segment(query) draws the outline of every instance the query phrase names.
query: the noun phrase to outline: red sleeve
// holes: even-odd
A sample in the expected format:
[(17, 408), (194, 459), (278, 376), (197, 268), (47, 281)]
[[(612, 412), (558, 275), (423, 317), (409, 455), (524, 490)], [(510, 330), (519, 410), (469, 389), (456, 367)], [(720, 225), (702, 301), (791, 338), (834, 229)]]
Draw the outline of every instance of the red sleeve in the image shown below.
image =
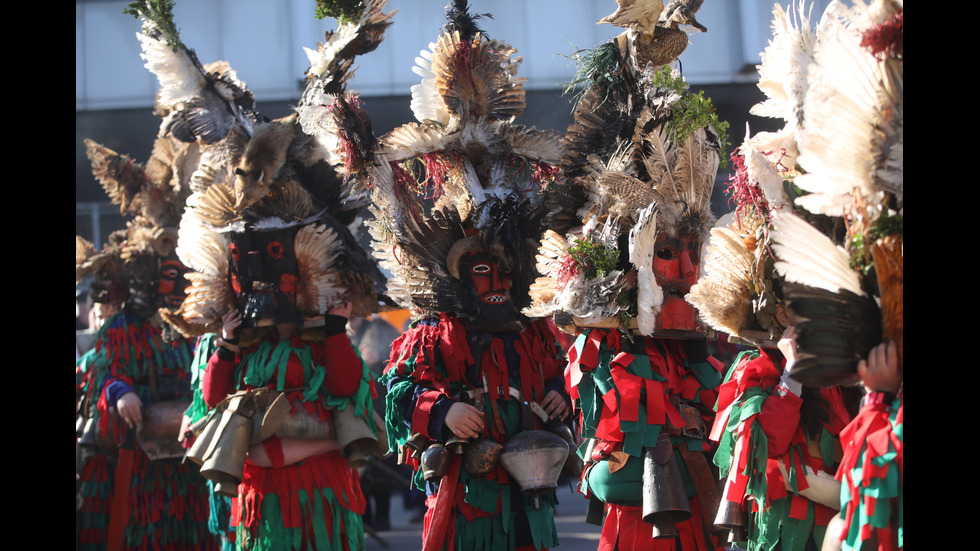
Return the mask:
[(326, 338), (323, 342), (323, 356), (320, 360), (326, 368), (326, 378), (324, 384), (327, 391), (331, 394), (338, 397), (347, 397), (353, 395), (358, 389), (362, 378), (363, 370), (362, 362), (354, 350), (346, 333), (340, 333)]
[(784, 392), (777, 388), (766, 400), (758, 417), (759, 422), (768, 440), (768, 448), (770, 457), (780, 456), (786, 453), (792, 443), (800, 422), (800, 409), (803, 399), (790, 392)]
[(205, 401), (209, 407), (214, 407), (224, 399), (232, 390), (233, 380), (236, 365), (235, 361), (221, 358), (217, 351), (210, 357), (202, 382), (202, 393)]

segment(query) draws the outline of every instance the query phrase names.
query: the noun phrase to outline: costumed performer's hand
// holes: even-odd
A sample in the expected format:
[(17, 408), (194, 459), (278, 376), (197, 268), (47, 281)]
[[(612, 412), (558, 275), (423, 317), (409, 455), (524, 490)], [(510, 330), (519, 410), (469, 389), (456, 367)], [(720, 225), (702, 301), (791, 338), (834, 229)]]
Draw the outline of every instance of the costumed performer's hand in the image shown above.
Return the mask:
[(795, 326), (787, 326), (777, 344), (778, 348), (785, 358), (786, 362), (783, 373), (781, 377), (781, 385), (794, 394), (800, 397), (802, 390), (802, 384), (791, 377), (797, 360), (797, 348)]
[(541, 404), (548, 415), (550, 419), (554, 419), (565, 420), (569, 414), (569, 407), (563, 395), (555, 390), (550, 390), (545, 396)]
[(887, 392), (893, 394), (897, 394), (903, 384), (903, 374), (899, 371), (897, 344), (894, 340), (887, 343), (882, 343), (871, 350), (867, 361), (863, 360), (859, 361), (857, 369), (860, 376), (866, 387), (871, 391)]
[(797, 361), (796, 352), (797, 346), (796, 341), (795, 326), (788, 326), (784, 330), (780, 339), (777, 344), (777, 347), (786, 359), (786, 370), (790, 372), (792, 365)]
[(340, 316), (345, 318), (349, 318), (351, 314), (353, 306), (351, 302), (342, 302), (336, 303), (329, 309), (327, 313), (331, 315)]
[(190, 418), (186, 415), (182, 415), (181, 422), (177, 438), (177, 442), (183, 443), (188, 435), (191, 422)]
[(482, 412), (473, 406), (462, 402), (457, 402), (450, 407), (445, 419), (445, 423), (456, 436), (466, 438), (479, 438), (482, 434), (484, 426), (484, 420)]
[(220, 337), (217, 344), (236, 353), (241, 351), (237, 344), (238, 340), (237, 332), (242, 323), (242, 316), (238, 308), (230, 311), (222, 316), (222, 329)]
[(119, 415), (129, 428), (133, 429), (139, 426), (142, 421), (142, 412), (141, 414), (142, 401), (138, 395), (134, 392), (128, 392), (117, 400), (116, 407)]

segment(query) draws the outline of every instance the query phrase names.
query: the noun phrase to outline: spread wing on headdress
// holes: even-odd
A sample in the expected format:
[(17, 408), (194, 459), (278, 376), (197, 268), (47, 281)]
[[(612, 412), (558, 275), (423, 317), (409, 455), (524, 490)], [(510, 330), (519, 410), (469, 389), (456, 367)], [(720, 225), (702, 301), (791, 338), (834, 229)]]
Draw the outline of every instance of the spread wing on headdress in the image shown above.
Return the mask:
[(145, 0), (131, 5), (127, 12), (142, 19), (144, 28), (137, 35), (142, 47), (146, 68), (156, 75), (161, 84), (156, 102), (159, 113), (163, 118), (160, 134), (171, 134), (181, 141), (198, 141), (204, 144), (213, 144), (223, 140), (233, 128), (243, 128), (249, 135), (253, 125), (260, 119), (255, 109), (254, 98), (227, 63), (221, 62), (204, 67), (195, 52), (182, 43), (169, 5)]

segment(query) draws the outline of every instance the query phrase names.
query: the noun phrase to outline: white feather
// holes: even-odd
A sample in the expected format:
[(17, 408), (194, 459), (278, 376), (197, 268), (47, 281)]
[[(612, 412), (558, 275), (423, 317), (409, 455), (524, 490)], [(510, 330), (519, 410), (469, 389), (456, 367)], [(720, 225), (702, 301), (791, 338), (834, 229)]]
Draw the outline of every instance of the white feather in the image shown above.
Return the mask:
[(875, 184), (876, 156), (881, 144), (880, 129), (885, 126), (883, 112), (893, 112), (895, 98), (885, 92), (885, 65), (860, 45), (861, 33), (855, 20), (863, 18), (852, 10), (827, 20), (826, 34), (821, 36), (808, 77), (810, 84), (805, 98), (804, 127), (798, 138), (801, 153), (797, 161), (806, 172), (793, 183), (811, 194), (798, 199), (797, 204), (814, 213), (840, 216), (851, 211), (856, 192), (867, 205), (881, 203), (883, 193)]
[[(174, 50), (165, 42), (142, 33), (136, 33), (144, 52), (140, 55), (145, 61), (145, 67), (157, 77), (160, 84), (160, 89), (158, 93), (158, 100), (161, 105), (172, 107), (178, 103), (188, 101), (199, 95), (206, 82), (198, 66), (194, 64), (183, 49)], [(145, 22), (146, 26), (152, 23)]]
[(420, 122), (434, 121), (446, 126), (450, 120), (450, 114), (436, 87), (435, 75), (432, 70), (432, 57), (436, 47), (436, 43), (429, 43), (429, 50), (420, 50), (420, 56), (416, 58), (416, 66), (412, 68), (413, 72), (422, 77), (421, 83), (411, 87), (412, 98), (410, 105), (415, 118)]
[(858, 274), (849, 267), (849, 258), (846, 252), (837, 246), (825, 235), (797, 216), (787, 213), (780, 213), (772, 218), (773, 226), (772, 237), (774, 253), (778, 260), (775, 264), (776, 271), (788, 281), (836, 292), (847, 290), (864, 297)]
[(655, 209), (655, 204), (647, 207), (640, 212), (638, 221), (629, 234), (629, 249), (631, 261), (637, 269), (637, 320), (640, 333), (647, 335), (652, 334), (655, 329), (656, 317), (663, 305), (663, 293), (656, 281), (656, 277), (652, 269), (656, 238), (657, 224), (657, 215)]

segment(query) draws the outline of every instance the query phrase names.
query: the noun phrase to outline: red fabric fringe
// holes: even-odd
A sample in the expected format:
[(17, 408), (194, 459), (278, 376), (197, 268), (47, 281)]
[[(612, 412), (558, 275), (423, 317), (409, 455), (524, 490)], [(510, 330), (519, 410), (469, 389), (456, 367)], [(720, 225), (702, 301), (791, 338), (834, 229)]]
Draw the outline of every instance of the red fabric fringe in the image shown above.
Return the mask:
[(606, 504), (606, 516), (597, 551), (675, 551), (680, 548), (686, 551), (709, 551), (723, 547), (708, 537), (703, 520), (704, 513), (696, 496), (690, 502), (692, 515), (690, 519), (676, 524), (678, 538), (653, 538), (653, 526), (642, 520), (642, 507)]
[[(364, 514), (366, 502), (361, 490), (357, 473), (338, 450), (312, 457), (294, 465), (278, 468), (265, 468), (246, 463), (243, 480), (239, 487), (239, 496), (233, 501), (232, 526), (242, 525), (251, 530), (258, 529), (262, 500), (266, 495), (273, 494), (278, 495), (284, 528), (298, 528), (305, 524), (309, 526), (324, 519), (306, 517), (306, 512), (300, 507), (299, 490), (305, 490), (312, 501), (314, 489), (330, 488), (341, 505), (358, 514)], [(327, 518), (328, 528), (332, 519)]]

